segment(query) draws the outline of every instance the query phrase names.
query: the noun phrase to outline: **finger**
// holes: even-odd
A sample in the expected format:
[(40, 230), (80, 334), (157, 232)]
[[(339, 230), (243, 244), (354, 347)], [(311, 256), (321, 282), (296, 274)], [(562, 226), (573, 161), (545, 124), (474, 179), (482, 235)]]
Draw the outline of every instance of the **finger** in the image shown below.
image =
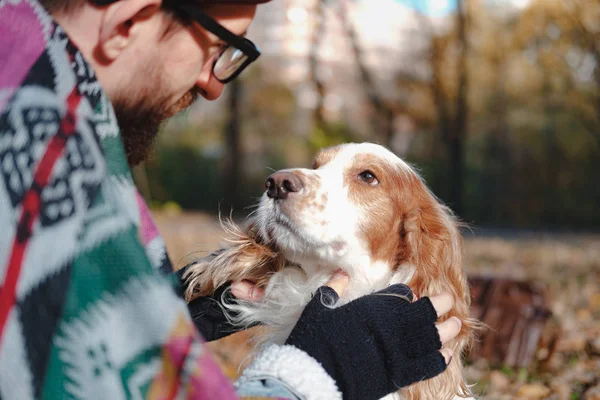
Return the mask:
[(241, 300), (252, 301), (256, 301), (262, 299), (264, 296), (264, 290), (260, 288), (257, 288), (253, 282), (246, 280), (236, 281), (231, 284), (231, 291), (232, 295)]
[(333, 289), (337, 294), (340, 298), (342, 296), (349, 282), (349, 277), (346, 273), (341, 270), (337, 270), (334, 274), (330, 279), (325, 285)]
[(440, 350), (440, 351), (444, 358), (447, 366), (448, 365), (449, 365), (452, 360), (453, 356), (453, 352), (451, 349), (447, 348), (444, 348)]
[(460, 331), (462, 326), (462, 323), (460, 319), (456, 317), (452, 317), (447, 320), (441, 323), (436, 325), (440, 338), (441, 343), (443, 344), (452, 339), (456, 337)]
[(430, 297), (430, 300), (437, 313), (438, 318), (451, 310), (454, 305), (454, 300), (452, 296), (448, 293), (443, 293), (436, 296)]

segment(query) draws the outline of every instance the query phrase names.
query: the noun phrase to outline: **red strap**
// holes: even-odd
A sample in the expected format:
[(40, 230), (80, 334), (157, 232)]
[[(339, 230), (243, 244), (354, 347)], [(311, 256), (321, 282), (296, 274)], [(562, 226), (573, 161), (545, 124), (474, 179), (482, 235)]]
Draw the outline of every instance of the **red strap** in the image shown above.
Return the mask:
[(17, 227), (11, 253), (2, 288), (0, 290), (0, 343), (1, 343), (9, 313), (16, 300), (16, 290), (27, 246), (32, 235), (33, 224), (39, 217), (41, 206), (41, 191), (48, 183), (54, 166), (63, 153), (68, 139), (75, 133), (76, 117), (76, 111), (81, 99), (76, 86), (67, 98), (67, 109), (66, 114), (62, 120), (57, 134), (53, 136), (46, 150), (35, 171), (32, 185), (24, 194), (21, 213)]

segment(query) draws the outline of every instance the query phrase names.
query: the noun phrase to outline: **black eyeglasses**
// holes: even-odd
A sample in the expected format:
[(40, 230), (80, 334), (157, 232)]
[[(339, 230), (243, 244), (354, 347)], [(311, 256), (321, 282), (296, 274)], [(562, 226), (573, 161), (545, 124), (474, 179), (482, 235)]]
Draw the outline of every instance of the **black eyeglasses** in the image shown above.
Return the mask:
[(212, 70), (213, 75), (222, 83), (228, 83), (237, 77), (243, 70), (260, 56), (260, 52), (257, 46), (252, 42), (246, 38), (235, 34), (230, 31), (193, 5), (182, 1), (175, 0), (173, 1), (164, 1), (164, 5), (175, 12), (181, 17), (188, 21), (197, 22), (205, 29), (221, 39), (228, 44), (220, 52), (216, 58), (213, 65)]

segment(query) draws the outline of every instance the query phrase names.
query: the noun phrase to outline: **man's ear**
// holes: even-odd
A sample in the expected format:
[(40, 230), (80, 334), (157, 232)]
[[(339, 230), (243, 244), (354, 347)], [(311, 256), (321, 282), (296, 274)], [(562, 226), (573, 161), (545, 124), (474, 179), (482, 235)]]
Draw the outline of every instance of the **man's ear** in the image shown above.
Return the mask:
[(126, 48), (140, 35), (142, 22), (146, 21), (157, 13), (161, 7), (162, 0), (124, 0), (117, 1), (107, 6), (102, 18), (97, 49), (104, 60), (108, 62), (114, 61), (121, 53)]

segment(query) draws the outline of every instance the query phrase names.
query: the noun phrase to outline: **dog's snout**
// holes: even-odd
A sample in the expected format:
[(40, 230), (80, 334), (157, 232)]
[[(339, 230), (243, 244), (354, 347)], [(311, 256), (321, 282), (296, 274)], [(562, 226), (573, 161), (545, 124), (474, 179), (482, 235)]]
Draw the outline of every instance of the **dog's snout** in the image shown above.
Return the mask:
[(303, 182), (297, 175), (291, 172), (281, 171), (273, 174), (268, 177), (265, 183), (266, 190), (268, 198), (277, 199), (286, 199), (289, 193), (299, 192), (303, 187)]

